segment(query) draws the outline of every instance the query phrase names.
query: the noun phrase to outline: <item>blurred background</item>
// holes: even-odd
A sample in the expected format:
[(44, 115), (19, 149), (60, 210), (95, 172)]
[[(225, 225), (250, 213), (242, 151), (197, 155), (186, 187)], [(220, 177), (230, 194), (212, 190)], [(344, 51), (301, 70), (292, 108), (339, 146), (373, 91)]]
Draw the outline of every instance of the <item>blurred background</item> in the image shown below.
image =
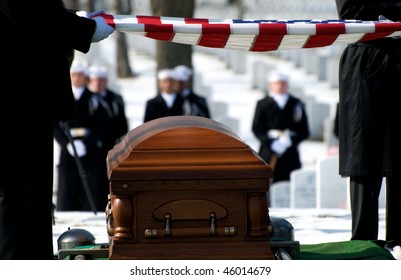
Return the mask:
[[(129, 119), (129, 128), (133, 129), (142, 124), (146, 100), (156, 95), (157, 70), (164, 68), (170, 68), (180, 64), (190, 65), (194, 71), (194, 91), (207, 98), (213, 119), (228, 126), (246, 143), (257, 152), (260, 145), (253, 135), (251, 128), (256, 102), (266, 94), (266, 74), (273, 69), (280, 69), (288, 73), (290, 79), (289, 92), (303, 100), (309, 117), (310, 137), (299, 146), (303, 167), (292, 174), (291, 181), (270, 188), (271, 200), (270, 215), (286, 218), (293, 224), (296, 234), (296, 239), (304, 243), (313, 243), (346, 240), (350, 237), (350, 219), (348, 189), (348, 180), (338, 175), (338, 143), (333, 131), (335, 113), (338, 100), (338, 62), (344, 46), (340, 45), (311, 49), (301, 49), (274, 51), (261, 53), (233, 50), (209, 48), (158, 41), (144, 37), (115, 31), (109, 38), (93, 45), (87, 54), (75, 53), (75, 59), (106, 66), (109, 71), (109, 87), (123, 96), (126, 106), (126, 114)], [(71, 9), (90, 11), (104, 9), (106, 13), (125, 15), (153, 15), (175, 17), (191, 17), (225, 19), (337, 19), (335, 0), (184, 0), (64, 0), (66, 6)], [(97, 234), (101, 242), (107, 240), (105, 231), (104, 212), (95, 217), (90, 213), (86, 216), (75, 213), (56, 213), (55, 239), (65, 230), (67, 226), (84, 227)], [(58, 156), (57, 145), (55, 145), (55, 169), (57, 165)], [(384, 216), (381, 212), (380, 231), (381, 237)], [(57, 195), (57, 187), (55, 183), (53, 194)], [(381, 198), (381, 211), (383, 211), (384, 202)]]
[[(171, 68), (180, 64), (192, 66), (194, 73), (194, 91), (207, 98), (213, 119), (228, 126), (245, 142), (257, 152), (259, 148), (259, 143), (252, 133), (251, 128), (256, 102), (266, 94), (266, 74), (271, 70), (280, 69), (288, 73), (290, 80), (289, 91), (304, 101), (309, 119), (310, 137), (300, 145), (301, 160), (303, 165), (301, 175), (294, 174), (294, 178), (301, 177), (303, 185), (308, 183), (308, 195), (313, 197), (310, 207), (320, 207), (322, 192), (332, 201), (332, 194), (341, 194), (337, 201), (327, 205), (332, 208), (349, 209), (347, 179), (338, 176), (338, 143), (333, 131), (334, 120), (338, 98), (338, 64), (344, 45), (336, 45), (319, 48), (284, 50), (265, 52), (253, 52), (196, 46), (159, 41), (141, 36), (115, 31), (108, 39), (92, 45), (91, 50), (86, 54), (75, 52), (75, 60), (84, 60), (91, 64), (105, 65), (108, 69), (109, 79), (109, 87), (122, 95), (126, 105), (126, 114), (129, 119), (129, 129), (142, 125), (146, 100), (157, 95), (157, 70), (164, 68)], [(186, 0), (64, 0), (67, 7), (76, 10), (93, 11), (103, 9), (109, 14), (132, 15), (152, 15), (174, 17), (191, 17), (225, 19), (337, 19), (335, 1), (330, 0)], [(284, 193), (290, 193), (284, 205), (297, 205), (292, 201), (296, 191), (293, 181), (282, 187)], [(55, 145), (55, 168), (58, 160), (57, 144)], [(53, 188), (56, 194), (57, 186)]]

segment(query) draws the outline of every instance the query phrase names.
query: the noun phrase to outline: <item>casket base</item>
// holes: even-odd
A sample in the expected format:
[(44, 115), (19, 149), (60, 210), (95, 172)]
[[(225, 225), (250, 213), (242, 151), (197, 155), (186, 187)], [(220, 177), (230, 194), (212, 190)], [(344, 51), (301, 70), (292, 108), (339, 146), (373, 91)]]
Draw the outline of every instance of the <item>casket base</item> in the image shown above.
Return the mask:
[(209, 242), (195, 243), (191, 242), (185, 243), (143, 244), (124, 244), (112, 243), (109, 259), (112, 260), (132, 259), (153, 260), (175, 260), (180, 259), (191, 260), (195, 259), (200, 260), (259, 260), (270, 260), (274, 259), (268, 240), (265, 241), (241, 242)]

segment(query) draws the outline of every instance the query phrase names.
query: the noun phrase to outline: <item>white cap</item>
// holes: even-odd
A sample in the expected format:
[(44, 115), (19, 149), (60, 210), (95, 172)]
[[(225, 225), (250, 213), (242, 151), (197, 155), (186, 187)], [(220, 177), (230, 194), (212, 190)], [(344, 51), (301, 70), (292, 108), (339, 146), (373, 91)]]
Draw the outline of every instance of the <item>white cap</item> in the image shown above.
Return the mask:
[(86, 73), (87, 75), (88, 65), (86, 62), (82, 61), (73, 61), (73, 62), (70, 68), (70, 72), (73, 73)]
[(93, 65), (89, 67), (88, 72), (88, 76), (94, 78), (107, 78), (108, 76), (108, 72), (106, 67), (105, 66)]
[(159, 71), (157, 77), (160, 80), (170, 78), (176, 80), (178, 80), (178, 76), (179, 76), (175, 70), (173, 69), (167, 69), (167, 68)]
[(270, 72), (269, 72), (267, 76), (267, 81), (270, 82), (274, 82), (281, 81), (288, 82), (289, 80), (288, 75), (285, 74), (278, 70), (274, 70)]
[(177, 72), (178, 76), (178, 80), (181, 81), (188, 81), (192, 74), (192, 71), (188, 66), (184, 65), (181, 65), (177, 66), (173, 69)]

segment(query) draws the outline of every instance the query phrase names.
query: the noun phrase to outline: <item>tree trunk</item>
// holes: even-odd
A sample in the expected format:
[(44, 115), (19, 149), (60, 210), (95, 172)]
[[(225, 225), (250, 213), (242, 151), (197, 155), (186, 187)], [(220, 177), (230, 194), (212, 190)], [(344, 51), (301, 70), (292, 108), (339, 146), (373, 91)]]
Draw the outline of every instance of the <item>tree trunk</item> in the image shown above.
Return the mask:
[[(156, 41), (156, 54), (157, 70), (165, 68), (172, 68), (178, 65), (184, 64), (192, 68), (192, 46), (183, 44), (174, 43), (161, 41)], [(193, 17), (195, 5), (195, 0), (175, 1), (177, 0), (150, 0), (152, 11), (155, 16), (177, 17), (186, 18)]]
[(238, 15), (238, 18), (241, 19), (243, 19), (244, 15), (244, 7), (243, 0), (237, 0), (235, 1), (236, 3)]
[[(116, 40), (116, 66), (117, 76), (121, 78), (126, 78), (131, 77), (134, 75), (130, 65), (129, 56), (129, 50), (125, 33), (121, 32), (115, 32)], [(114, 9), (116, 12), (116, 14), (120, 14), (127, 15), (131, 14), (132, 10), (131, 5), (131, 0), (114, 0)]]

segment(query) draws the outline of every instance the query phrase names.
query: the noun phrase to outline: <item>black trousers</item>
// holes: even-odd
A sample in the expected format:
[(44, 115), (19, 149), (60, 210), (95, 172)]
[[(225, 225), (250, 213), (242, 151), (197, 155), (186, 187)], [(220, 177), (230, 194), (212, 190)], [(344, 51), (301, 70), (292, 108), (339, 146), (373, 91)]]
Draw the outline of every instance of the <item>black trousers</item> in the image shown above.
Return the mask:
[(10, 122), (0, 122), (0, 141), (2, 166), (0, 170), (0, 259), (17, 260), (45, 260), (54, 259), (52, 227), (53, 167), (53, 121), (28, 122), (25, 120), (20, 123), (16, 121)]
[[(359, 177), (350, 177), (351, 210), (352, 214), (352, 240), (377, 240), (378, 236), (379, 214), (379, 198), (382, 182), (382, 177), (378, 176), (367, 176)], [(401, 178), (398, 176), (386, 177), (386, 232), (385, 237), (387, 241), (396, 240), (401, 242)]]

